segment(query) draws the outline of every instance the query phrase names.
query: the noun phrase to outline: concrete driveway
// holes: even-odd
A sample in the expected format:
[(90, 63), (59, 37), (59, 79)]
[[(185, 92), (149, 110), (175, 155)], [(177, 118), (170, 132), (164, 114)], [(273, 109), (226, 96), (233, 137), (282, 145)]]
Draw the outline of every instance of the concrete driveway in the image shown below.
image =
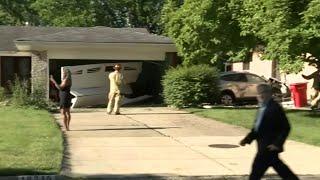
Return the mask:
[[(84, 111), (72, 112), (71, 131), (65, 133), (66, 147), (62, 173), (69, 176), (117, 178), (148, 178), (153, 179), (157, 177), (166, 178), (190, 177), (195, 178), (223, 178), (242, 177), (250, 172), (251, 164), (256, 149), (255, 145), (239, 147), (238, 143), (248, 130), (203, 118), (185, 112), (163, 107), (149, 107), (147, 108), (122, 108), (122, 115), (107, 115), (104, 109), (96, 109), (92, 112)], [(303, 179), (320, 179), (320, 148), (292, 141), (287, 141), (286, 150), (281, 156), (298, 175), (305, 175)], [(275, 173), (270, 168), (267, 173)]]

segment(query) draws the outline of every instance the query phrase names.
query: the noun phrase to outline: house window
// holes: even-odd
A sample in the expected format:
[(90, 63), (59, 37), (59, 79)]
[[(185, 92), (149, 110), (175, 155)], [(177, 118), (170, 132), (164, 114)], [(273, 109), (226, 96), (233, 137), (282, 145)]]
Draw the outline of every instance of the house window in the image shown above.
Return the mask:
[(1, 81), (0, 86), (8, 87), (10, 85), (7, 84), (14, 82), (17, 76), (20, 80), (28, 81), (31, 77), (31, 58), (29, 57), (15, 57), (11, 56), (13, 57), (1, 57), (0, 66), (0, 78), (1, 76), (0, 83)]
[(244, 62), (243, 63), (243, 70), (250, 70), (250, 62), (248, 61)]
[(234, 70), (233, 69), (232, 63), (225, 63), (225, 70), (226, 72)]

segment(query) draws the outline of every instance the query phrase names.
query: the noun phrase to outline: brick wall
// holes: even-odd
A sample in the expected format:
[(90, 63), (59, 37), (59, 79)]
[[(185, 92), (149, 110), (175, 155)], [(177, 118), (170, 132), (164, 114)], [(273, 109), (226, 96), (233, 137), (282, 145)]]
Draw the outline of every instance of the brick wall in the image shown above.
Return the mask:
[(35, 88), (39, 88), (43, 90), (45, 95), (45, 98), (49, 99), (49, 86), (48, 67), (48, 63), (47, 52), (45, 51), (37, 52), (39, 51), (32, 51), (31, 60), (31, 68), (32, 86), (32, 90), (33, 92)]

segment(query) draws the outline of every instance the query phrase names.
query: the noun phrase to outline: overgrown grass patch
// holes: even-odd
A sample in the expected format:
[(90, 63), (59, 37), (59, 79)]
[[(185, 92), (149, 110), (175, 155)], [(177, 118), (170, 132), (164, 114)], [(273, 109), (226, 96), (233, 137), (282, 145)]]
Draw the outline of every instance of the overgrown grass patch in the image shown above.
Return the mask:
[(37, 174), (57, 174), (60, 170), (62, 160), (63, 146), (61, 133), (51, 114), (44, 110), (38, 110), (22, 108), (10, 107), (0, 107), (0, 121), (1, 125), (0, 136), (0, 175), (4, 176), (8, 175)]

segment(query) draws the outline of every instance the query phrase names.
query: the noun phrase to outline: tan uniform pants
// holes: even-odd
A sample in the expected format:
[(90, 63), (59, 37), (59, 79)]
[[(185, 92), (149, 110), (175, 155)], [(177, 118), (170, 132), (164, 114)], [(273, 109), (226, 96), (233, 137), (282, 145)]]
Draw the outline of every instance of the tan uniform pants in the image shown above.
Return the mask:
[(120, 113), (120, 103), (121, 97), (120, 92), (110, 92), (108, 96), (109, 96), (108, 99), (107, 113), (109, 113), (110, 114), (113, 109), (115, 113)]

